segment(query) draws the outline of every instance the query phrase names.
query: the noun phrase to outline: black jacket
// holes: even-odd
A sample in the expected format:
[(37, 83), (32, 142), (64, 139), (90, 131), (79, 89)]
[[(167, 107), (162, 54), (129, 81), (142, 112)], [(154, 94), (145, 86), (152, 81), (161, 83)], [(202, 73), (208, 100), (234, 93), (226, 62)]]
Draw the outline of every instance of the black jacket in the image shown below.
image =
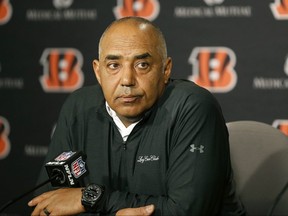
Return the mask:
[[(155, 215), (208, 215), (245, 215), (244, 210), (235, 195), (230, 161), (229, 150), (228, 134), (221, 110), (217, 102), (209, 92), (191, 82), (182, 80), (171, 80), (160, 100), (146, 113), (141, 121), (132, 131), (126, 142), (124, 142), (115, 124), (105, 109), (105, 101), (99, 85), (83, 88), (73, 93), (67, 100), (62, 109), (46, 160), (50, 160), (64, 151), (71, 150), (83, 150), (86, 154), (89, 173), (82, 184), (91, 182), (105, 185), (106, 189), (103, 203), (99, 208), (100, 214), (112, 214), (122, 208), (143, 206), (149, 204), (155, 204), (156, 208)], [(47, 176), (44, 168), (41, 173), (39, 181), (43, 181)]]

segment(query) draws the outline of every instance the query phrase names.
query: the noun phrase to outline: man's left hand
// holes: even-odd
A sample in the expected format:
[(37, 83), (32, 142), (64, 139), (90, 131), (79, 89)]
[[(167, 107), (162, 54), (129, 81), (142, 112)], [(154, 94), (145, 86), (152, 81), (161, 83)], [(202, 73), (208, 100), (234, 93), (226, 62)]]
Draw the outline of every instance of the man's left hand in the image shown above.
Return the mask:
[(54, 216), (65, 215), (73, 215), (85, 212), (85, 210), (81, 203), (81, 201), (82, 193), (81, 188), (65, 188), (63, 189), (59, 189), (52, 191), (46, 192), (32, 199), (28, 204), (31, 207), (36, 206), (34, 210), (31, 215), (35, 216), (39, 215), (46, 216), (50, 215), (51, 216), (56, 215)]

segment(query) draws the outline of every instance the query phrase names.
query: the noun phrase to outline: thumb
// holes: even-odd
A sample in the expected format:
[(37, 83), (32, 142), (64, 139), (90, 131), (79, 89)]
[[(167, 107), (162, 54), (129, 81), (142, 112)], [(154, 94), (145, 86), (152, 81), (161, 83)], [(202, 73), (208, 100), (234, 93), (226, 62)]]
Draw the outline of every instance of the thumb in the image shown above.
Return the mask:
[(151, 205), (145, 206), (143, 207), (146, 214), (144, 215), (150, 215), (154, 212), (155, 208), (155, 207), (152, 203)]

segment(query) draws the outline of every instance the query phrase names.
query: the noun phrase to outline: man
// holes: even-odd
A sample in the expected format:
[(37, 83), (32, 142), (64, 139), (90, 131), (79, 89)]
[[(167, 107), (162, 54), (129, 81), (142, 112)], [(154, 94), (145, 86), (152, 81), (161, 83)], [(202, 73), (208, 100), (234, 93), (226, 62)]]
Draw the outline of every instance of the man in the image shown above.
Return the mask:
[[(46, 161), (67, 150), (77, 151), (81, 150), (86, 153), (89, 173), (80, 188), (66, 188), (46, 192), (30, 201), (28, 205), (36, 207), (31, 215), (69, 215), (87, 212), (103, 215), (113, 214), (124, 215), (245, 215), (245, 211), (235, 195), (230, 161), (227, 129), (218, 103), (208, 91), (188, 81), (170, 79), (172, 60), (167, 55), (165, 40), (160, 30), (147, 20), (135, 17), (128, 17), (113, 22), (102, 35), (99, 44), (99, 60), (93, 60), (93, 66), (99, 85), (84, 88), (77, 91), (70, 96), (62, 108), (57, 127), (50, 146)], [(88, 201), (85, 196), (93, 190), (93, 200)], [(40, 180), (47, 178), (43, 168)], [(46, 191), (53, 189), (47, 187)]]

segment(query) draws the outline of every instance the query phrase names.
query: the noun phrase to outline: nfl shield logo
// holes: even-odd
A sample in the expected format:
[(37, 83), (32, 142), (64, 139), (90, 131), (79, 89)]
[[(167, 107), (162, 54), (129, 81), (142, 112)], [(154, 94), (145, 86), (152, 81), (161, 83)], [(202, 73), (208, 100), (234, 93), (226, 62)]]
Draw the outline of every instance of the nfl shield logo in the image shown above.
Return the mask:
[(74, 161), (71, 165), (72, 171), (73, 176), (76, 178), (78, 178), (85, 173), (86, 173), (85, 163), (82, 158), (83, 157), (80, 157)]

